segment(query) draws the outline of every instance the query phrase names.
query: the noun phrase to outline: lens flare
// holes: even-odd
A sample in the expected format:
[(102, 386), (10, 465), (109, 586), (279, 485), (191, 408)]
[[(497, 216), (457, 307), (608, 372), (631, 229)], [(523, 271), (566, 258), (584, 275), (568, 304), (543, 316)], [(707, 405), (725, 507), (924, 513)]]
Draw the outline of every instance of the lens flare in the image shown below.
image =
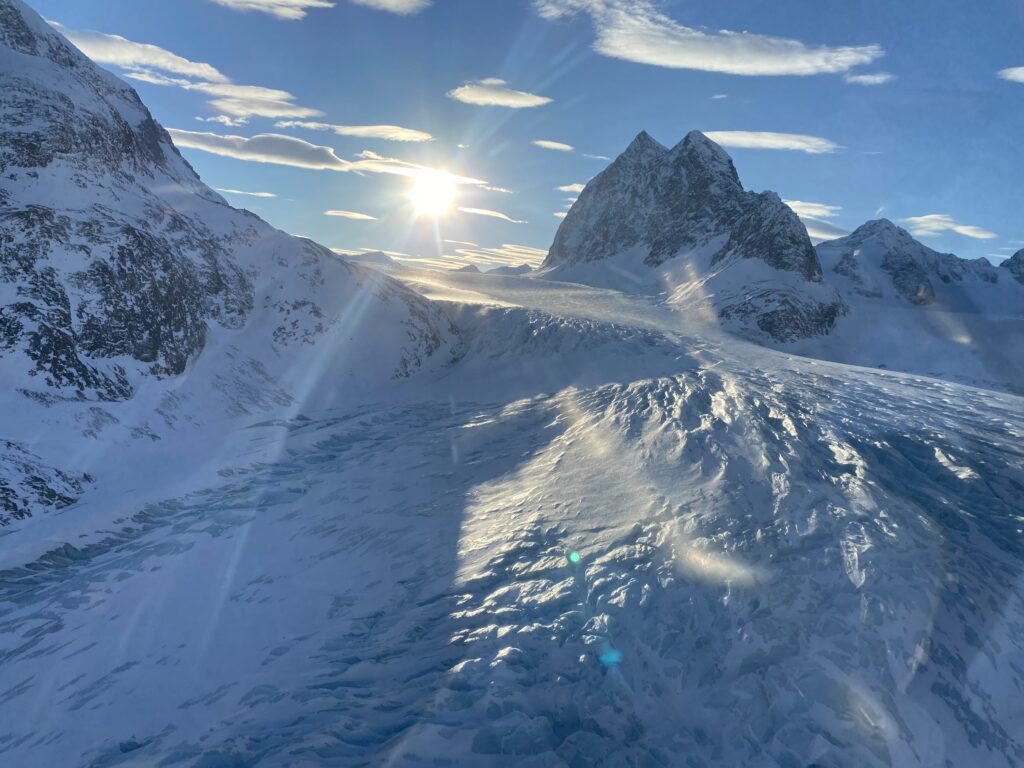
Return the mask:
[(409, 193), (409, 197), (412, 203), (417, 217), (426, 216), (436, 218), (443, 216), (450, 210), (456, 196), (456, 185), (449, 175), (442, 172), (427, 172), (417, 176)]

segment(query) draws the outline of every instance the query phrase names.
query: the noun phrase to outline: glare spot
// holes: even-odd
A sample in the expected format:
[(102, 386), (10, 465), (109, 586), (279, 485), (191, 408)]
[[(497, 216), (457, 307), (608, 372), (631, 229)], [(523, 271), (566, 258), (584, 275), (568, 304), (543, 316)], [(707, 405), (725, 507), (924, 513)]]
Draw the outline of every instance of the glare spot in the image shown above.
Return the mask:
[(429, 171), (417, 176), (409, 193), (409, 198), (413, 204), (416, 216), (427, 216), (437, 218), (448, 212), (451, 208), (456, 196), (456, 185), (449, 175), (443, 172)]
[(600, 655), (599, 659), (602, 665), (606, 667), (613, 667), (617, 665), (622, 661), (623, 655), (619, 650), (611, 648), (605, 651)]
[(581, 554), (577, 551), (572, 551), (568, 556), (571, 563), (579, 563), (581, 559)]

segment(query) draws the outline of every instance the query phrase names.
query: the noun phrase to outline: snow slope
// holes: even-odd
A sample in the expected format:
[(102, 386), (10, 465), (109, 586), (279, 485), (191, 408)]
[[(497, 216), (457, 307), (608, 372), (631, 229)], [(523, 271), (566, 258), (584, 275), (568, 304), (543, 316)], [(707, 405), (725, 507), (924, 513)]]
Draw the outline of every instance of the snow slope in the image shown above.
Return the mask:
[[(316, 244), (275, 230), (253, 214), (233, 208), (201, 182), (130, 87), (91, 62), (19, 0), (0, 0), (0, 376), (5, 385), (0, 395), (0, 526), (66, 503), (94, 484), (109, 485), (125, 465), (160, 444), (149, 456), (159, 462), (175, 457), (179, 473), (210, 466), (217, 435), (253, 413), (289, 414), (302, 405), (331, 402), (346, 392), (450, 362), (459, 342), (445, 313), (377, 271), (352, 264)], [(173, 472), (153, 476), (154, 487)]]
[[(655, 300), (529, 278), (404, 270), (401, 277), (447, 307), (463, 330), (465, 355), (450, 369), (393, 382), (330, 411), (250, 424), (231, 440), (236, 455), (206, 488), (143, 507), (102, 531), (29, 562), (0, 549), (0, 761), (14, 765), (469, 766), (806, 766), (1014, 766), (1024, 763), (1022, 549), (1024, 470), (1024, 399), (930, 379), (810, 360), (759, 347), (693, 323)], [(90, 515), (88, 503), (45, 518), (47, 525)]]
[(995, 267), (985, 259), (970, 261), (932, 250), (887, 220), (868, 222), (844, 238), (819, 244), (817, 250), (827, 281), (837, 289), (850, 311), (840, 318), (827, 337), (797, 342), (786, 348), (807, 355), (863, 365), (913, 371), (1024, 394), (1024, 284), (1014, 279), (1012, 264), (1006, 269)]

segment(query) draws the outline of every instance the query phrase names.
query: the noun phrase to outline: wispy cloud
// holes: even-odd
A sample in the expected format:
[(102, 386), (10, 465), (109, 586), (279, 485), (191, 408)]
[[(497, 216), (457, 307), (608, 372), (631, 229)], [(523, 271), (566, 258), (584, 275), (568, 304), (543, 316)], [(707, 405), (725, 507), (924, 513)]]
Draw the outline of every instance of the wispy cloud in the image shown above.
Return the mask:
[(512, 108), (531, 108), (545, 105), (551, 103), (552, 99), (538, 95), (508, 88), (505, 81), (497, 78), (488, 78), (483, 80), (467, 82), (447, 93), (448, 98), (468, 104), (483, 106), (498, 106)]
[(283, 128), (299, 127), (317, 131), (331, 131), (338, 135), (342, 136), (377, 139), (399, 142), (426, 142), (431, 141), (435, 138), (429, 133), (422, 131), (391, 125), (358, 125), (354, 126), (331, 124), (318, 122), (288, 120), (276, 122), (276, 127)]
[(842, 210), (840, 206), (831, 205), (822, 203), (801, 201), (797, 200), (784, 200), (783, 202), (801, 217), (806, 216), (820, 218), (828, 218), (836, 215)]
[(126, 77), (154, 85), (171, 86), (202, 93), (212, 97), (208, 104), (220, 115), (210, 118), (198, 118), (232, 126), (243, 124), (251, 117), (258, 116), (273, 118), (307, 118), (322, 115), (320, 111), (295, 104), (293, 94), (283, 90), (234, 83), (224, 74), (210, 64), (195, 62), (153, 45), (131, 41), (119, 36), (97, 32), (73, 30), (51, 21), (53, 26), (96, 62), (115, 66), (123, 70)]
[(728, 95), (726, 94), (715, 94), (710, 97), (713, 100), (724, 100), (728, 99)]
[(516, 194), (513, 190), (498, 186), (486, 185), (485, 183), (484, 185), (480, 185), (480, 189), (491, 192), (506, 194)]
[(214, 3), (234, 10), (246, 12), (251, 11), (263, 12), (284, 20), (296, 20), (304, 18), (309, 8), (329, 8), (334, 7), (335, 3), (328, 0), (210, 0)]
[(1024, 66), (1014, 67), (1001, 70), (997, 73), (998, 77), (1008, 81), (1024, 84)]
[(610, 157), (601, 155), (592, 154), (588, 154), (584, 153), (583, 157), (596, 160), (605, 161), (610, 161), (611, 159)]
[(514, 219), (501, 212), (492, 210), (469, 207), (458, 207), (457, 210), (464, 213), (500, 219), (511, 223), (520, 224), (525, 224), (529, 222)]
[(220, 83), (230, 82), (226, 76), (210, 64), (192, 61), (154, 45), (134, 42), (120, 36), (85, 30), (75, 30), (53, 21), (49, 21), (53, 26), (88, 57), (97, 63), (114, 65), (127, 70), (142, 70), (155, 69), (179, 75)]
[(216, 115), (218, 116), (206, 117), (202, 117), (198, 116), (194, 119), (201, 122), (215, 123), (223, 125), (226, 127), (239, 127), (244, 125), (248, 122), (247, 118), (235, 118), (225, 115)]
[(565, 143), (547, 140), (533, 140), (532, 144), (541, 148), (556, 151), (570, 153), (576, 149), (573, 146)]
[(414, 14), (430, 6), (432, 0), (352, 0), (355, 4), (402, 15)]
[(793, 200), (782, 201), (796, 213), (805, 227), (811, 240), (816, 244), (823, 241), (835, 239), (847, 235), (848, 231), (826, 220), (835, 216), (842, 210), (840, 206), (821, 203)]
[(580, 193), (585, 189), (585, 185), (581, 183), (575, 183), (556, 187), (557, 191), (560, 191), (568, 193)]
[(797, 40), (727, 30), (708, 32), (685, 26), (659, 11), (651, 0), (533, 0), (538, 11), (545, 18), (554, 19), (585, 11), (590, 16), (596, 31), (595, 51), (607, 56), (650, 65), (752, 76), (777, 75), (808, 75), (845, 72), (857, 66), (869, 64), (885, 54), (878, 45), (829, 47), (808, 45)]
[(376, 221), (377, 217), (362, 213), (343, 210), (326, 210), (323, 215), (337, 217), (360, 221)]
[(167, 130), (178, 148), (190, 148), (242, 160), (321, 170), (351, 171), (353, 164), (337, 156), (331, 148), (312, 144), (293, 137), (277, 134), (263, 134), (247, 137), (188, 131), (171, 128)]
[(738, 148), (745, 148), (802, 151), (811, 154), (833, 153), (842, 147), (827, 139), (808, 135), (770, 132), (731, 131), (712, 132), (704, 132), (710, 139), (723, 146)]
[(240, 190), (228, 188), (215, 188), (220, 192), (228, 194), (254, 197), (259, 198), (274, 198), (278, 196), (275, 193), (258, 191), (254, 192)]
[(128, 71), (125, 76), (139, 81), (162, 86), (174, 86), (216, 97), (209, 102), (211, 108), (223, 114), (215, 118), (217, 122), (227, 124), (222, 118), (234, 119), (236, 124), (244, 124), (250, 117), (257, 116), (272, 118), (299, 117), (313, 117), (321, 115), (320, 111), (295, 104), (293, 95), (283, 90), (242, 84), (198, 81), (170, 77), (150, 70)]
[(481, 180), (435, 170), (416, 164), (366, 151), (359, 153), (354, 161), (345, 160), (337, 155), (332, 148), (313, 144), (294, 137), (280, 134), (260, 134), (250, 137), (188, 131), (172, 128), (167, 130), (178, 147), (195, 149), (242, 160), (319, 170), (329, 170), (341, 172), (378, 173), (414, 177), (424, 173), (442, 173), (454, 184), (479, 185), (485, 183)]
[(513, 244), (503, 244), (501, 247), (477, 248), (459, 248), (455, 252), (464, 262), (473, 263), (483, 267), (516, 266), (525, 263), (532, 267), (539, 266), (547, 255), (548, 251), (528, 246)]
[(844, 76), (845, 82), (858, 85), (869, 86), (881, 85), (889, 82), (895, 79), (894, 74), (884, 72), (869, 74), (848, 74)]
[(563, 219), (567, 217), (567, 212), (565, 211), (557, 211), (559, 212), (554, 212), (554, 216), (558, 218)]
[(954, 220), (952, 216), (945, 214), (931, 214), (905, 218), (901, 221), (906, 224), (912, 235), (921, 237), (938, 236), (945, 232), (950, 231), (972, 238), (985, 240), (997, 238), (996, 234), (976, 226), (962, 224)]

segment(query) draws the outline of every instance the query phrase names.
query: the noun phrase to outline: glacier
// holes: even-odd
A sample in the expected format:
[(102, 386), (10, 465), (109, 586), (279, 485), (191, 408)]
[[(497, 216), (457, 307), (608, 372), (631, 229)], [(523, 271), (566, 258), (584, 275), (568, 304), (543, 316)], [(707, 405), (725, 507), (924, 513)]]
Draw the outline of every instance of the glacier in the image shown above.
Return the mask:
[(728, 155), (697, 131), (669, 150), (644, 134), (579, 196), (541, 270), (422, 270), (379, 253), (349, 260), (232, 207), (200, 180), (130, 88), (86, 59), (20, 0), (0, 0), (0, 498), (0, 765), (21, 767), (564, 766), (936, 767), (1024, 765), (1024, 399), (1021, 395), (1022, 251), (1000, 269), (934, 252), (884, 220), (816, 248), (776, 194), (746, 192)]

